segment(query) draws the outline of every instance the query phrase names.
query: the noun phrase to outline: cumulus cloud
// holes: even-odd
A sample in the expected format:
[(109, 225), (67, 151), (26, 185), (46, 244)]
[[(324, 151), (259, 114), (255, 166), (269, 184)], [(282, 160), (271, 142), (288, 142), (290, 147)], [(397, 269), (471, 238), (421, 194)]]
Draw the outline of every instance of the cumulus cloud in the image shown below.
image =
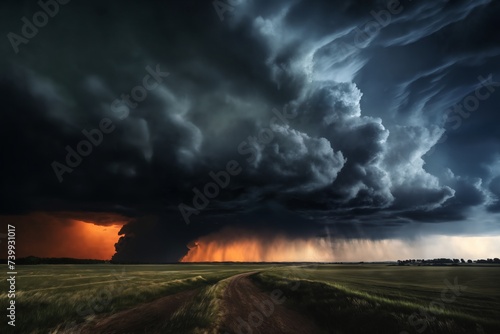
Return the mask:
[[(483, 166), (492, 166), (499, 138), (494, 125), (499, 116), (491, 113), (500, 98), (493, 92), (455, 133), (446, 128), (446, 111), (476, 89), (479, 75), (499, 75), (497, 37), (490, 33), (500, 7), (492, 1), (412, 3), (402, 1), (399, 10), (391, 15), (385, 2), (317, 1), (241, 2), (227, 23), (205, 13), (214, 8), (191, 1), (175, 4), (129, 2), (122, 7), (123, 17), (115, 15), (116, 4), (73, 5), (45, 34), (33, 39), (25, 49), (47, 46), (46, 62), (33, 62), (28, 51), (3, 66), (0, 88), (5, 92), (0, 146), (8, 164), (2, 164), (1, 209), (5, 214), (44, 210), (117, 212), (131, 217), (154, 216), (157, 222), (137, 218), (124, 226), (115, 257), (120, 260), (147, 258), (141, 247), (149, 241), (160, 244), (163, 237), (176, 242), (167, 251), (180, 255), (191, 238), (239, 222), (248, 228), (259, 218), (278, 230), (286, 230), (278, 220), (270, 222), (275, 205), (281, 212), (299, 217), (292, 228), (314, 234), (321, 230), (322, 224), (336, 222), (339, 234), (352, 235), (351, 231), (363, 229), (367, 238), (406, 233), (399, 227), (421, 222), (448, 222), (468, 219), (478, 207), (498, 213), (498, 174)], [(229, 160), (237, 160), (243, 170), (197, 218), (197, 228), (185, 227), (177, 207), (180, 202), (192, 203), (193, 189), (210, 182), (209, 172), (223, 170)], [(116, 128), (59, 184), (50, 163), (65, 160), (66, 146), (75, 147), (84, 137), (81, 131), (96, 128), (103, 118), (110, 118)], [(111, 103), (142, 83), (148, 67), (157, 65), (171, 74), (125, 115), (114, 112)], [(99, 31), (85, 29), (79, 17), (98, 9), (104, 16), (96, 21)], [(67, 49), (62, 42), (83, 33), (90, 37)], [(290, 111), (294, 115), (285, 121), (276, 118), (275, 109)], [(367, 22), (379, 23), (373, 34), (365, 31)], [(114, 38), (125, 29), (128, 43)], [(167, 252), (166, 246), (156, 245), (155, 252)], [(254, 222), (240, 219), (251, 212)], [(88, 60), (87, 50), (93, 51), (94, 59)]]

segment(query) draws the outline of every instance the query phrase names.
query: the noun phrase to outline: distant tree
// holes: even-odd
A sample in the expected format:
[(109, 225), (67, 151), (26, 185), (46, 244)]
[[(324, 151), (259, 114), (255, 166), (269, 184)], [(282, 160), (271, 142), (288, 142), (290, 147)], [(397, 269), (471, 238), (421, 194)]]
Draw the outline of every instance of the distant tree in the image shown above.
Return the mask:
[(461, 261), (461, 263), (466, 263), (464, 259), (463, 258), (459, 261)]
[(20, 264), (25, 264), (29, 265), (40, 264), (42, 259), (38, 257), (33, 256), (29, 256), (25, 258), (22, 258), (18, 259), (17, 263)]
[(21, 258), (17, 259), (16, 264), (23, 265), (47, 264), (97, 264), (106, 263), (106, 260), (86, 259), (62, 258), (41, 258), (34, 256), (27, 256), (29, 257)]
[(468, 262), (466, 263), (472, 263), (474, 262), (470, 259), (466, 261)]

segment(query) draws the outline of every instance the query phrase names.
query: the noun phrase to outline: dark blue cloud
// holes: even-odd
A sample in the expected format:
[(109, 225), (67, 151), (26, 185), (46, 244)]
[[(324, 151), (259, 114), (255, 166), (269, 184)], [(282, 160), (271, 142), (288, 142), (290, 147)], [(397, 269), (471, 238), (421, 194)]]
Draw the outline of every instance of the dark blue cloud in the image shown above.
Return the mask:
[[(68, 4), (15, 55), (9, 42), (2, 44), (1, 85), (4, 96), (0, 129), (3, 156), (0, 209), (5, 213), (39, 210), (109, 210), (136, 216), (149, 215), (160, 217), (157, 224), (143, 224), (140, 219), (125, 226), (118, 247), (118, 259), (128, 259), (149, 240), (179, 240), (170, 250), (178, 256), (186, 240), (233, 223), (248, 228), (263, 220), (268, 228), (295, 233), (319, 234), (325, 223), (334, 226), (338, 235), (377, 238), (388, 236), (404, 237), (416, 228), (440, 224), (453, 233), (463, 230), (463, 223), (475, 218), (494, 222), (500, 209), (499, 162), (500, 52), (498, 30), (499, 3), (494, 1), (374, 1), (307, 1), (239, 2), (222, 22), (210, 2), (93, 2)], [(82, 131), (97, 128), (104, 117), (111, 120), (114, 128), (93, 151), (59, 183), (52, 162), (64, 163), (68, 146), (76, 148), (85, 137)], [(233, 159), (242, 170), (202, 210), (193, 207), (194, 191), (213, 181), (210, 173), (224, 171)], [(116, 112), (112, 103), (136, 92), (156, 64), (170, 74), (141, 101), (118, 105), (126, 114)], [(17, 19), (40, 8), (6, 1), (0, 7), (11, 17), (0, 24), (2, 31), (19, 33), (23, 23)], [(180, 202), (194, 208), (193, 227), (187, 227), (178, 208)], [(277, 216), (286, 217), (292, 224), (282, 224)]]

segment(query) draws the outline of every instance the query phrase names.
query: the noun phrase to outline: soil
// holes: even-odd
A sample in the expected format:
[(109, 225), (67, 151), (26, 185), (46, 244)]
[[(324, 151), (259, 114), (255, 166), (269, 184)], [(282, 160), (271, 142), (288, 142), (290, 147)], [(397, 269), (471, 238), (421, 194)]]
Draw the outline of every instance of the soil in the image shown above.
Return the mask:
[[(262, 292), (248, 277), (253, 273), (245, 273), (231, 277), (224, 293), (221, 305), (223, 314), (223, 318), (218, 333), (229, 334), (315, 334), (324, 333), (316, 326), (312, 320), (299, 313), (284, 306), (287, 297), (280, 291)], [(100, 316), (77, 327), (63, 333), (94, 334), (163, 333), (166, 325), (175, 311), (197, 294), (199, 290), (191, 290), (160, 298), (151, 302), (142, 304), (127, 310), (121, 311), (111, 315)]]
[(160, 333), (175, 311), (187, 301), (194, 297), (198, 291), (196, 290), (191, 290), (160, 298), (152, 302), (142, 304), (127, 310), (121, 311), (111, 315), (95, 319), (85, 324), (76, 330), (72, 330), (71, 333), (88, 334), (115, 334), (138, 333)]
[(225, 315), (222, 325), (222, 333), (239, 334), (255, 334), (259, 333), (274, 334), (279, 334), (283, 333), (292, 334), (313, 334), (322, 332), (311, 320), (297, 312), (286, 308), (283, 304), (287, 297), (278, 291), (266, 293), (261, 290), (247, 277), (253, 273), (245, 273), (233, 277), (227, 287), (223, 301), (223, 308)]

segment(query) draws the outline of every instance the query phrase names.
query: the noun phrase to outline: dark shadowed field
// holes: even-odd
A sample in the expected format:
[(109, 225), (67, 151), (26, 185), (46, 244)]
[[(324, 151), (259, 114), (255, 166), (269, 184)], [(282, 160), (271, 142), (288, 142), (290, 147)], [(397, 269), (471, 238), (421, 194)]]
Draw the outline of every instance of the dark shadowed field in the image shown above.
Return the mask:
[[(16, 306), (16, 333), (368, 333), (500, 333), (500, 267), (484, 266), (408, 267), (380, 265), (322, 265), (181, 264), (175, 265), (43, 265), (18, 267)], [(3, 320), (0, 332), (7, 333), (11, 330)], [(7, 291), (6, 282), (1, 282), (2, 291)], [(2, 300), (7, 300), (6, 292), (1, 294)]]

